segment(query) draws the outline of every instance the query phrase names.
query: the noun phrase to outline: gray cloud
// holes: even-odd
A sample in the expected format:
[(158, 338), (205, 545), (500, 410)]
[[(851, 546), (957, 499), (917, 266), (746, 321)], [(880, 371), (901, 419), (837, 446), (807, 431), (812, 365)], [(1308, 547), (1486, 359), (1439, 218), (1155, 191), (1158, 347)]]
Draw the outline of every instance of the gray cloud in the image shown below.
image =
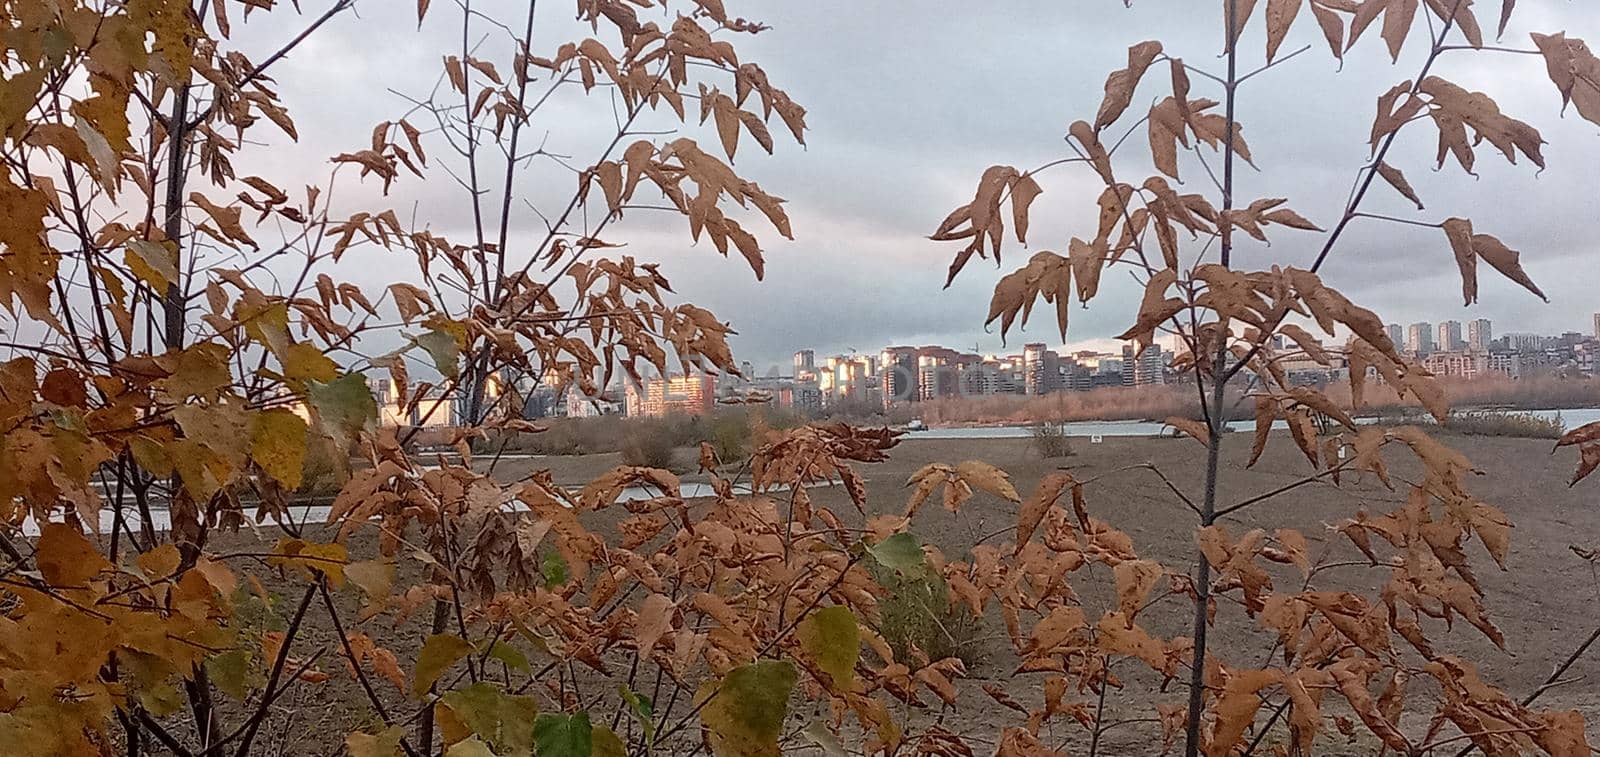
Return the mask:
[[(992, 283), (1032, 254), (1017, 248), (1000, 268), (975, 260), (949, 290), (940, 290), (953, 247), (924, 239), (948, 210), (968, 199), (983, 168), (997, 162), (1029, 168), (1069, 154), (1061, 139), (1070, 120), (1093, 117), (1106, 73), (1123, 65), (1127, 45), (1152, 37), (1192, 64), (1219, 71), (1220, 26), (1214, 6), (1185, 0), (1086, 3), (782, 2), (732, 3), (734, 12), (769, 22), (773, 30), (741, 42), (741, 50), (810, 111), (806, 149), (780, 139), (774, 157), (743, 144), (737, 169), (789, 201), (797, 239), (788, 243), (767, 232), (768, 280), (757, 284), (739, 259), (721, 261), (707, 243), (692, 247), (680, 219), (635, 212), (606, 237), (629, 243), (628, 254), (662, 261), (681, 295), (716, 311), (740, 330), (736, 352), (758, 364), (783, 363), (796, 348), (875, 350), (886, 343), (935, 342), (999, 350), (999, 337), (981, 329)], [(1453, 260), (1438, 230), (1358, 219), (1326, 268), (1329, 279), (1394, 322), (1492, 317), (1500, 330), (1563, 331), (1583, 328), (1593, 308), (1592, 282), (1600, 279), (1590, 228), (1600, 149), (1596, 126), (1560, 112), (1560, 101), (1537, 56), (1450, 51), (1433, 72), (1496, 97), (1504, 111), (1543, 130), (1549, 167), (1509, 166), (1483, 144), (1476, 179), (1452, 164), (1434, 171), (1431, 123), (1408, 126), (1391, 156), (1429, 205), (1421, 213), (1379, 181), (1362, 209), (1431, 222), (1461, 214), (1524, 253), (1524, 263), (1553, 299), (1549, 306), (1486, 271), (1482, 304), (1463, 310)], [(1420, 69), (1425, 42), (1419, 27), (1398, 63), (1391, 64), (1375, 29), (1367, 32), (1340, 71), (1310, 17), (1304, 17), (1282, 49), (1310, 51), (1255, 78), (1243, 89), (1238, 113), (1260, 171), (1240, 164), (1237, 197), (1275, 197), (1327, 227), (1336, 221), (1357, 170), (1369, 157), (1367, 138), (1377, 95)], [(240, 169), (309, 183), (326, 177), (328, 155), (363, 146), (373, 123), (404, 114), (408, 104), (389, 89), (418, 95), (433, 87), (442, 55), (459, 53), (459, 15), (438, 4), (419, 33), (408, 10), (374, 9), (337, 20), (273, 72), (305, 137), (297, 145), (277, 145)], [(1034, 206), (1033, 249), (1063, 249), (1070, 236), (1092, 236), (1098, 179), (1080, 167), (1062, 166), (1041, 177), (1046, 191)], [(392, 206), (462, 240), (470, 230), (464, 193), (437, 169), (426, 182), (404, 181), (385, 199), (372, 183), (339, 192), (341, 207)], [(530, 132), (576, 164), (592, 162), (607, 135), (611, 104), (599, 94), (557, 101)], [(1092, 309), (1074, 311), (1071, 339), (1101, 339), (1122, 331), (1137, 304), (1138, 286), (1120, 274), (1109, 277)], [(1573, 35), (1600, 39), (1600, 22), (1573, 4), (1525, 4), (1504, 44), (1527, 48), (1527, 32), (1567, 28)], [(1271, 247), (1248, 244), (1237, 254), (1241, 265), (1309, 264), (1324, 235), (1282, 230)], [(570, 192), (574, 177), (551, 161), (538, 161), (518, 178), (533, 203), (551, 204)], [(537, 21), (536, 52), (588, 34), (565, 4), (544, 3)], [(359, 253), (345, 275), (380, 283), (408, 270), (375, 253)], [(1119, 153), (1119, 172), (1132, 178), (1150, 174), (1142, 128)], [(513, 242), (531, 247), (542, 234), (538, 216), (521, 207), (512, 218)], [(239, 43), (264, 48), (290, 34), (285, 26), (252, 24)], [(1215, 191), (1200, 164), (1188, 157), (1182, 165), (1187, 191)], [(1251, 67), (1259, 65), (1264, 43), (1258, 18), (1243, 43)], [(1162, 94), (1166, 77), (1153, 73), (1135, 98), (1135, 110)], [(1010, 341), (1057, 341), (1053, 323), (1041, 322)], [(483, 24), (485, 50), (508, 59), (504, 35)], [(517, 3), (499, 2), (485, 9), (503, 20), (519, 19)], [(1217, 96), (1215, 85), (1195, 76), (1195, 96)], [(435, 138), (428, 143), (435, 161), (455, 160)]]

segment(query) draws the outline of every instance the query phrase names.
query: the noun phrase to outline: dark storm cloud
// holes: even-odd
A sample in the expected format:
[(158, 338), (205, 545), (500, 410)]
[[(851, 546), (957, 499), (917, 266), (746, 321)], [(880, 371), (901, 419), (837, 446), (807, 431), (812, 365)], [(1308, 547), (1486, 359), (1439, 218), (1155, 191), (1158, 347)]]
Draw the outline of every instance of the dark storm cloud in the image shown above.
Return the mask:
[[(1011, 250), (1001, 268), (975, 260), (949, 290), (940, 289), (953, 248), (924, 239), (949, 209), (969, 199), (982, 168), (998, 162), (1029, 168), (1069, 154), (1061, 139), (1069, 122), (1094, 115), (1106, 73), (1123, 65), (1128, 44), (1154, 38), (1191, 64), (1219, 71), (1220, 25), (1213, 3), (1140, 0), (1129, 10), (1114, 2), (772, 2), (735, 3), (734, 12), (769, 22), (773, 30), (740, 42), (743, 58), (760, 61), (775, 83), (809, 108), (807, 148), (779, 140), (775, 157), (743, 145), (737, 169), (788, 200), (797, 240), (766, 233), (767, 281), (757, 284), (740, 260), (721, 261), (708, 244), (690, 246), (681, 219), (634, 214), (609, 234), (642, 259), (661, 259), (680, 294), (734, 322), (738, 354), (760, 365), (783, 363), (794, 348), (873, 351), (886, 344), (939, 342), (999, 351), (999, 337), (981, 329), (993, 281), (1025, 260), (1031, 250)], [(1508, 165), (1483, 144), (1476, 178), (1452, 164), (1434, 171), (1434, 133), (1426, 121), (1409, 126), (1390, 155), (1429, 205), (1421, 213), (1379, 181), (1362, 209), (1431, 222), (1461, 214), (1523, 253), (1526, 268), (1554, 300), (1547, 306), (1487, 271), (1482, 304), (1464, 311), (1452, 258), (1440, 231), (1363, 219), (1353, 223), (1326, 269), (1329, 279), (1394, 322), (1493, 317), (1498, 331), (1582, 329), (1594, 307), (1591, 283), (1600, 278), (1591, 229), (1600, 145), (1594, 125), (1559, 115), (1560, 101), (1537, 56), (1450, 51), (1433, 72), (1496, 98), (1505, 112), (1534, 124), (1545, 134), (1548, 169)], [(1242, 90), (1238, 114), (1259, 170), (1240, 164), (1237, 197), (1288, 197), (1290, 206), (1327, 227), (1336, 221), (1358, 168), (1370, 159), (1367, 138), (1377, 94), (1414, 75), (1422, 63), (1425, 30), (1419, 25), (1398, 63), (1391, 63), (1375, 31), (1369, 31), (1340, 70), (1310, 19), (1302, 18), (1282, 49), (1310, 51), (1251, 80)], [(275, 72), (299, 124), (304, 142), (273, 151), (261, 172), (319, 182), (328, 172), (327, 155), (362, 146), (373, 123), (404, 114), (409, 104), (389, 89), (422, 96), (435, 84), (441, 55), (458, 52), (460, 29), (454, 7), (438, 6), (420, 33), (408, 8), (361, 6), (364, 16), (339, 19)], [(1042, 176), (1045, 193), (1034, 205), (1033, 248), (1062, 249), (1071, 236), (1091, 236), (1099, 180), (1080, 168), (1065, 165)], [(470, 229), (463, 191), (437, 170), (426, 183), (404, 182), (385, 200), (371, 183), (337, 198), (351, 207), (391, 205), (461, 239)], [(531, 132), (577, 165), (599, 152), (611, 106), (598, 95), (554, 104)], [(1101, 339), (1122, 331), (1137, 303), (1138, 286), (1120, 274), (1109, 277), (1094, 308), (1073, 312), (1072, 339)], [(1567, 29), (1575, 36), (1600, 39), (1600, 19), (1567, 3), (1523, 3), (1504, 44), (1528, 48), (1527, 32)], [(1245, 266), (1310, 263), (1324, 236), (1279, 230), (1271, 246), (1244, 246), (1236, 258)], [(588, 34), (565, 3), (544, 3), (538, 19), (536, 53)], [(540, 160), (521, 179), (534, 204), (558, 202), (574, 185), (570, 172)], [(1150, 174), (1142, 128), (1117, 156), (1121, 175)], [(543, 233), (538, 217), (522, 207), (512, 217), (512, 247), (534, 245)], [(1186, 191), (1215, 191), (1203, 167), (1190, 156), (1181, 164)], [(1247, 69), (1259, 65), (1263, 45), (1259, 18), (1246, 33)], [(1164, 93), (1165, 75), (1151, 74), (1130, 114)], [(1058, 340), (1049, 322), (1009, 341)], [(286, 28), (250, 29), (262, 45), (288, 36)], [(370, 265), (349, 275), (387, 278), (394, 266)], [(1214, 84), (1194, 76), (1194, 96), (1218, 96)], [(502, 2), (489, 12), (509, 21), (522, 9)], [(485, 50), (506, 50), (485, 24)], [(433, 159), (451, 160), (437, 140)]]

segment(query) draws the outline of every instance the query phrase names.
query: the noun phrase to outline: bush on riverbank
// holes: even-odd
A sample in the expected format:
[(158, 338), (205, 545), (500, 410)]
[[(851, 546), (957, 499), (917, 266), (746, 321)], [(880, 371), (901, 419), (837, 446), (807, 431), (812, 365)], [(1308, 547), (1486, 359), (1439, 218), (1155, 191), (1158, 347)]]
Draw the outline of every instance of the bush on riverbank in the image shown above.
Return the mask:
[(1547, 439), (1559, 439), (1564, 431), (1564, 424), (1558, 413), (1554, 418), (1523, 412), (1475, 411), (1451, 415), (1443, 427), (1448, 431), (1468, 435)]

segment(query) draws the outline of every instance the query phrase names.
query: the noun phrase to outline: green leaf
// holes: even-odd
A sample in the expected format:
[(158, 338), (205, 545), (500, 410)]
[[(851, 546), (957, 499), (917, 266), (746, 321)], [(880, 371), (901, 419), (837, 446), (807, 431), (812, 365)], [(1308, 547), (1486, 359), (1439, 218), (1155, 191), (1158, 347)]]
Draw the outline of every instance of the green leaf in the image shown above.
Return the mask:
[(458, 636), (447, 634), (435, 634), (426, 640), (417, 657), (412, 690), (414, 696), (421, 698), (446, 671), (472, 650), (471, 644)]
[(365, 374), (349, 373), (331, 382), (310, 382), (307, 392), (308, 398), (324, 430), (335, 439), (350, 441), (361, 431), (377, 422), (378, 416), (377, 406), (367, 385)]
[(854, 615), (846, 606), (834, 605), (819, 610), (806, 617), (796, 629), (796, 636), (804, 650), (831, 679), (831, 690), (837, 693), (850, 692), (854, 683), (854, 669), (860, 655), (860, 632)]
[(533, 725), (539, 708), (534, 697), (509, 695), (491, 683), (481, 682), (461, 689), (450, 691), (441, 697), (441, 703), (450, 708), (463, 724), (500, 754), (527, 754), (533, 745)]
[(171, 681), (165, 680), (156, 683), (148, 688), (139, 692), (139, 700), (144, 709), (157, 718), (169, 716), (181, 710), (186, 702), (185, 698)]
[(531, 665), (527, 657), (522, 651), (502, 640), (495, 640), (491, 645), (488, 651), (488, 657), (503, 663), (513, 671), (526, 673), (531, 671)]
[(459, 368), (459, 348), (456, 340), (450, 333), (434, 329), (412, 339), (430, 355), (437, 370), (446, 377), (455, 378)]
[(545, 581), (546, 590), (552, 590), (564, 584), (568, 579), (568, 566), (563, 556), (556, 552), (552, 551), (545, 554), (542, 559), (540, 569)]
[(237, 700), (243, 701), (249, 693), (248, 682), (251, 656), (248, 652), (241, 650), (235, 650), (212, 656), (204, 662), (210, 680), (220, 690)]
[(587, 711), (573, 714), (540, 714), (534, 724), (533, 735), (538, 757), (591, 757), (593, 753), (593, 731)]
[(301, 484), (307, 448), (306, 425), (302, 418), (287, 408), (274, 408), (255, 414), (252, 419), (250, 431), (250, 456), (261, 469), (289, 490), (298, 489)]
[(629, 686), (623, 685), (618, 688), (622, 698), (628, 706), (632, 715), (640, 725), (647, 747), (652, 746), (655, 738), (656, 726), (653, 717), (653, 703), (650, 697), (636, 693)]
[(760, 660), (732, 670), (719, 683), (708, 681), (701, 688), (696, 700), (706, 703), (700, 715), (709, 732), (712, 749), (715, 757), (780, 757), (779, 744), (789, 696), (797, 680), (796, 670), (789, 661)]
[(406, 731), (402, 725), (394, 725), (377, 734), (358, 732), (348, 734), (345, 741), (349, 757), (396, 757), (400, 752), (400, 745)]
[(902, 532), (890, 536), (867, 550), (880, 565), (908, 578), (918, 578), (927, 576), (930, 570), (919, 539), (914, 534)]

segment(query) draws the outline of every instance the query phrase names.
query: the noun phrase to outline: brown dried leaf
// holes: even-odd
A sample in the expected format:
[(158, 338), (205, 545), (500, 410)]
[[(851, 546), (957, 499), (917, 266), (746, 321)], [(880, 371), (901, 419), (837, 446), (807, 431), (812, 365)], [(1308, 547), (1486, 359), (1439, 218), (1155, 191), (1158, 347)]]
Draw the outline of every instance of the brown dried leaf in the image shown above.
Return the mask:
[(1378, 172), (1391, 186), (1416, 205), (1418, 210), (1424, 210), (1424, 205), (1400, 170), (1384, 162), (1380, 162), (1377, 167)]
[(1045, 515), (1068, 487), (1077, 487), (1079, 482), (1067, 472), (1052, 472), (1042, 478), (1032, 494), (1019, 508), (1016, 540), (1018, 545), (1018, 553), (1027, 544)]
[(1384, 14), (1384, 21), (1382, 36), (1387, 44), (1393, 60), (1397, 61), (1406, 37), (1409, 33), (1419, 6), (1418, 0), (1387, 0), (1387, 8)]
[(1559, 448), (1564, 446), (1583, 445), (1593, 442), (1600, 442), (1600, 420), (1575, 428), (1564, 433), (1556, 443), (1555, 448)]
[(1578, 467), (1569, 482), (1569, 486), (1574, 486), (1592, 474), (1600, 465), (1600, 443), (1590, 443), (1580, 447), (1580, 458)]
[(1463, 290), (1464, 304), (1469, 306), (1478, 300), (1477, 292), (1476, 259), (1472, 242), (1473, 232), (1471, 220), (1452, 216), (1441, 224), (1453, 251), (1461, 274)]
[(1251, 455), (1246, 467), (1252, 467), (1259, 459), (1265, 450), (1273, 423), (1276, 421), (1278, 413), (1278, 403), (1272, 396), (1262, 395), (1256, 397), (1255, 426)]
[(1152, 561), (1143, 559), (1120, 562), (1113, 569), (1120, 612), (1130, 623), (1141, 609), (1150, 590), (1156, 586), (1164, 576), (1164, 571), (1161, 565)]
[(1013, 221), (1015, 234), (1019, 243), (1026, 244), (1026, 235), (1029, 224), (1029, 209), (1033, 200), (1043, 191), (1031, 175), (1023, 175), (1012, 182), (1010, 191), (1013, 211)]
[(1334, 56), (1342, 61), (1342, 57), (1345, 49), (1344, 36), (1344, 21), (1334, 12), (1315, 2), (1311, 2), (1311, 10)]
[(1178, 417), (1169, 417), (1164, 421), (1164, 425), (1170, 426), (1204, 445), (1209, 447), (1211, 435), (1209, 427), (1201, 421), (1193, 419)]
[(1503, 275), (1522, 286), (1547, 303), (1549, 299), (1527, 275), (1520, 264), (1520, 254), (1504, 245), (1500, 240), (1493, 236), (1485, 234), (1474, 234), (1472, 238), (1472, 249), (1476, 256), (1496, 269)]
[(1183, 300), (1166, 297), (1166, 290), (1177, 282), (1177, 273), (1171, 269), (1165, 269), (1153, 275), (1147, 283), (1135, 325), (1120, 335), (1119, 339), (1136, 341), (1140, 351), (1153, 342), (1155, 329), (1162, 323), (1184, 309), (1186, 305)]
[(1303, 0), (1268, 0), (1266, 12), (1267, 36), (1267, 59), (1269, 63), (1273, 60), (1283, 40), (1292, 26)]
[(1226, 41), (1227, 48), (1231, 48), (1237, 41), (1253, 14), (1257, 0), (1223, 0), (1223, 16), (1226, 24), (1229, 14), (1233, 14), (1230, 32)]
[(1134, 92), (1145, 71), (1163, 49), (1159, 41), (1145, 41), (1128, 48), (1128, 67), (1110, 73), (1104, 85), (1105, 97), (1096, 115), (1095, 130), (1103, 129), (1118, 119), (1131, 103)]
[(634, 627), (634, 637), (639, 656), (648, 657), (665, 634), (672, 630), (672, 622), (676, 609), (675, 605), (669, 597), (661, 594), (652, 594), (640, 605)]
[(1005, 472), (986, 462), (975, 460), (969, 460), (956, 465), (956, 472), (967, 484), (994, 495), (1019, 504), (1022, 500)]

